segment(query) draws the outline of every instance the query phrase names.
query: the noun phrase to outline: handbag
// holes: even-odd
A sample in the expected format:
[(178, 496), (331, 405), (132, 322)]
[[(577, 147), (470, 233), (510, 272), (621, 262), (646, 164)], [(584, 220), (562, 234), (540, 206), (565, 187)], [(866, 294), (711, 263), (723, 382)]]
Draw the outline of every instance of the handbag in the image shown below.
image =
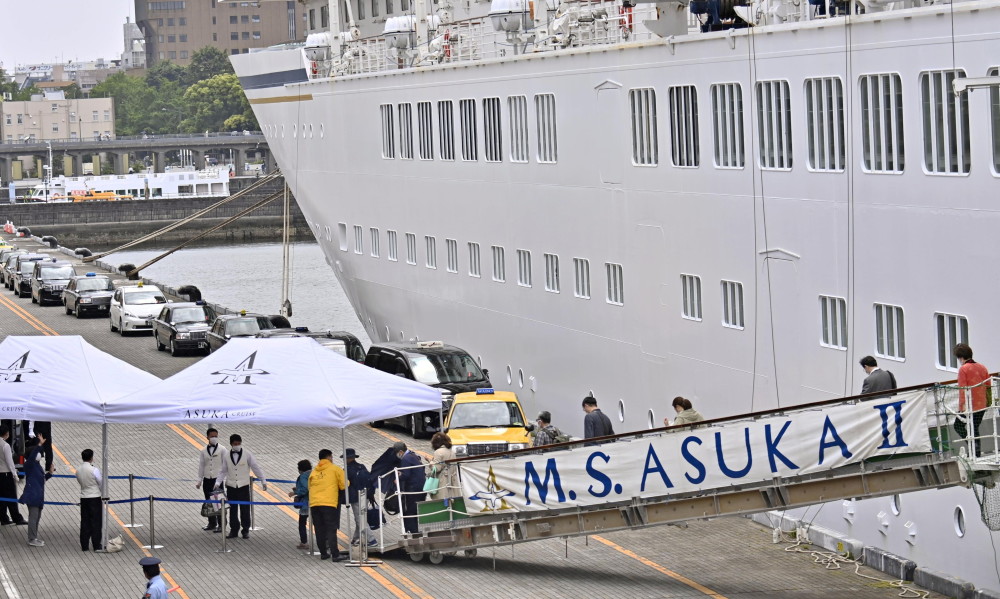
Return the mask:
[(372, 506), (367, 509), (367, 522), (371, 530), (378, 530), (385, 519), (382, 517), (381, 510), (376, 506)]
[(424, 484), (423, 491), (428, 494), (433, 495), (438, 491), (440, 482), (439, 478), (435, 477), (427, 477)]
[(219, 517), (221, 514), (221, 506), (214, 502), (204, 502), (201, 507), (201, 516), (206, 518)]

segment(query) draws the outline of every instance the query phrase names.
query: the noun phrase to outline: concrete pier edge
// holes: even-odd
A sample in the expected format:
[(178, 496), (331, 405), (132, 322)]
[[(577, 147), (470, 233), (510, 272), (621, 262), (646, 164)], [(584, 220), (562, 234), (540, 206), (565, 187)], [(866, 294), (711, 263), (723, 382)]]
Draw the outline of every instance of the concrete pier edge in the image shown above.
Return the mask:
[(972, 583), (955, 578), (943, 573), (923, 568), (911, 560), (896, 555), (877, 547), (864, 545), (861, 541), (849, 537), (841, 533), (813, 524), (780, 511), (771, 511), (748, 516), (752, 521), (769, 528), (780, 527), (782, 531), (789, 532), (804, 529), (807, 535), (806, 542), (847, 556), (853, 559), (859, 559), (866, 565), (898, 579), (910, 582), (919, 587), (949, 596), (964, 599), (1000, 599), (1000, 591), (988, 589), (976, 589)]

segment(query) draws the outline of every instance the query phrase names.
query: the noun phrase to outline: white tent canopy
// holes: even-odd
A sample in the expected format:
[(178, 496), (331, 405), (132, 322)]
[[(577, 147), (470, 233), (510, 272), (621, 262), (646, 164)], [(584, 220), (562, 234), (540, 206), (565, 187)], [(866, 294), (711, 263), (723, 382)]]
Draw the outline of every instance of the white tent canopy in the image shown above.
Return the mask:
[(104, 423), (103, 406), (113, 400), (160, 382), (159, 378), (112, 356), (92, 346), (79, 336), (7, 336), (0, 344), (0, 418), (8, 419), (96, 423)]
[(270, 425), (344, 427), (427, 410), (439, 410), (442, 404), (439, 390), (367, 367), (327, 349), (309, 338), (266, 339), (236, 338), (195, 364), (155, 385), (144, 388), (107, 406), (107, 423), (134, 423), (225, 422)]

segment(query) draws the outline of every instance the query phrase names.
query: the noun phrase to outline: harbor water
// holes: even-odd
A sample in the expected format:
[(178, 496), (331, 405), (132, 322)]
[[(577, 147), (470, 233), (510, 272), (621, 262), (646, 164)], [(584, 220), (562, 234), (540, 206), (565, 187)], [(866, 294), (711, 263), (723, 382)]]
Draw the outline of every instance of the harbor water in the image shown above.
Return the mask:
[[(142, 271), (142, 276), (173, 287), (190, 284), (199, 287), (204, 299), (232, 309), (269, 314), (277, 314), (281, 304), (282, 262), (282, 245), (278, 243), (219, 245), (187, 248), (174, 253)], [(344, 330), (357, 335), (366, 346), (371, 343), (341, 287), (325, 261), (319, 246), (313, 242), (291, 243), (291, 299), (293, 311), (290, 321), (295, 326), (306, 326), (313, 330)], [(116, 265), (131, 263), (138, 266), (162, 253), (165, 249), (153, 248), (120, 252), (104, 257), (104, 261)]]

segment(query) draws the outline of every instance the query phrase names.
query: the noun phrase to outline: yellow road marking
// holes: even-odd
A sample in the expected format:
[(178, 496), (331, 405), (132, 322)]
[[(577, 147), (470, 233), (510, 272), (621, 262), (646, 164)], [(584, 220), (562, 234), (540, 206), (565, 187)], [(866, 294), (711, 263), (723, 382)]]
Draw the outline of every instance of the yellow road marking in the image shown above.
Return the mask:
[(718, 599), (726, 599), (724, 596), (682, 575), (672, 571), (647, 558), (645, 558), (601, 536), (593, 535), (592, 538), (609, 547), (684, 584), (708, 596)]
[(43, 323), (9, 298), (0, 296), (0, 303), (6, 306), (19, 317), (44, 335), (49, 336), (57, 336), (58, 333)]

